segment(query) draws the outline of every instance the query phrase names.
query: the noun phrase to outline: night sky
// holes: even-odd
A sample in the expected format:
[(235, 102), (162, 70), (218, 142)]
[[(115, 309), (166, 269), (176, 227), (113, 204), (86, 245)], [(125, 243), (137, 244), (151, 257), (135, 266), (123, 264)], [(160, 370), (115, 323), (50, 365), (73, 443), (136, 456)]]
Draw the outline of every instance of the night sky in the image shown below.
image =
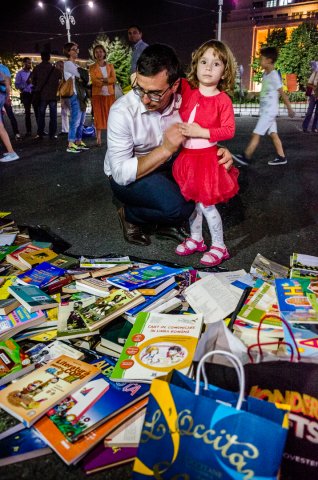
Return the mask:
[[(127, 28), (132, 24), (137, 23), (143, 28), (143, 39), (150, 44), (157, 42), (165, 43), (174, 47), (184, 63), (188, 63), (193, 50), (206, 40), (214, 36), (215, 22), (217, 18), (218, 0), (182, 0), (178, 1), (158, 0), (96, 0), (94, 10), (82, 5), (73, 12), (77, 24), (71, 26), (71, 38), (80, 45), (80, 57), (88, 57), (87, 50), (99, 32), (104, 31), (111, 40), (116, 36), (127, 39)], [(2, 51), (11, 51), (23, 53), (34, 53), (49, 48), (51, 52), (61, 54), (63, 45), (67, 41), (65, 25), (61, 25), (59, 19), (59, 13), (55, 8), (48, 6), (42, 11), (37, 5), (37, 1), (27, 0), (23, 1), (7, 0), (2, 5), (0, 17), (0, 47)], [(85, 3), (85, 0), (68, 0), (66, 5), (71, 8)], [(57, 0), (42, 2), (64, 8), (64, 2)], [(230, 8), (232, 0), (224, 0), (224, 12)]]

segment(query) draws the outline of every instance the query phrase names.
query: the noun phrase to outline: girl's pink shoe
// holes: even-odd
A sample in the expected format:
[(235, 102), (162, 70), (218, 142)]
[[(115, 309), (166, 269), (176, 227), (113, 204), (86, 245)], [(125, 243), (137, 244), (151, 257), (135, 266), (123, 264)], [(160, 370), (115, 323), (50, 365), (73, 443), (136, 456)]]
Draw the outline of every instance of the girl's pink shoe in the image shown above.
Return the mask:
[[(228, 251), (226, 247), (224, 248), (213, 246), (211, 246), (210, 250), (204, 254), (203, 258), (199, 262), (204, 265), (209, 267), (213, 267), (218, 265), (224, 261), (230, 258), (229, 252)], [(214, 254), (215, 251), (223, 253), (221, 257), (215, 253)]]
[(190, 237), (186, 239), (180, 244), (179, 244), (176, 250), (176, 254), (180, 256), (185, 256), (190, 255), (196, 252), (197, 251), (201, 252), (205, 252), (207, 250), (207, 246), (205, 244), (203, 239), (199, 242)]

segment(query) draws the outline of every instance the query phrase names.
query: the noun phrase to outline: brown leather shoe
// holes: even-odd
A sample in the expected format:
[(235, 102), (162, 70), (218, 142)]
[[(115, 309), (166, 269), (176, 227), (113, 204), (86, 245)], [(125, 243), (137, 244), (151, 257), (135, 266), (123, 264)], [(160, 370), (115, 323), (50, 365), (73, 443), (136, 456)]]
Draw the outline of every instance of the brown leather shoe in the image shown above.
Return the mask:
[(145, 235), (142, 230), (140, 226), (127, 222), (125, 218), (124, 208), (122, 207), (117, 211), (119, 218), (120, 223), (123, 233), (124, 239), (129, 243), (137, 245), (150, 245), (151, 242), (149, 236)]

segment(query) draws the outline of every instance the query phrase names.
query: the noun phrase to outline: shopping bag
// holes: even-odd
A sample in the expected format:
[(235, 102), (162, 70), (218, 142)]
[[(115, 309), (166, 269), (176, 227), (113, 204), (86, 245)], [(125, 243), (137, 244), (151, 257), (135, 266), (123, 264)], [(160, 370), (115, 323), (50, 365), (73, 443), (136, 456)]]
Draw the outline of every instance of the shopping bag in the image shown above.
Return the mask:
[(59, 84), (57, 92), (57, 96), (59, 96), (63, 98), (67, 98), (71, 97), (74, 93), (74, 91), (73, 78), (71, 77), (67, 80), (66, 81), (63, 77), (61, 80)]
[[(286, 410), (278, 408), (273, 404), (248, 397), (244, 398), (245, 377), (242, 364), (232, 353), (215, 351), (206, 354), (199, 363), (196, 382), (175, 370), (167, 376), (153, 380), (139, 447), (133, 470), (133, 479), (139, 480), (152, 478), (166, 480), (210, 480), (215, 478), (230, 479), (276, 479), (285, 443), (287, 431)], [(206, 383), (203, 390), (200, 381), (200, 372), (206, 358), (214, 354), (227, 356), (233, 363), (239, 379), (240, 394), (226, 391)]]

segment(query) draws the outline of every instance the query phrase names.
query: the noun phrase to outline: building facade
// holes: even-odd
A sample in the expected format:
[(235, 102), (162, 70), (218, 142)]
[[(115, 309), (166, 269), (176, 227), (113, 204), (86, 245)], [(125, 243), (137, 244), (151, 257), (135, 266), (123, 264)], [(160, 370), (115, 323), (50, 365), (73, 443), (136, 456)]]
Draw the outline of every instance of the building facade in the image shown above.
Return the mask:
[(259, 52), (260, 44), (266, 40), (268, 33), (274, 29), (285, 27), (287, 31), (287, 39), (293, 30), (305, 20), (318, 22), (318, 1), (272, 0), (235, 0), (235, 7), (227, 17), (227, 21), (222, 24), (222, 38), (230, 47), (234, 53), (238, 64), (243, 66), (242, 82), (243, 88), (253, 91), (259, 90), (259, 86), (252, 81), (253, 73), (250, 66), (254, 58)]

